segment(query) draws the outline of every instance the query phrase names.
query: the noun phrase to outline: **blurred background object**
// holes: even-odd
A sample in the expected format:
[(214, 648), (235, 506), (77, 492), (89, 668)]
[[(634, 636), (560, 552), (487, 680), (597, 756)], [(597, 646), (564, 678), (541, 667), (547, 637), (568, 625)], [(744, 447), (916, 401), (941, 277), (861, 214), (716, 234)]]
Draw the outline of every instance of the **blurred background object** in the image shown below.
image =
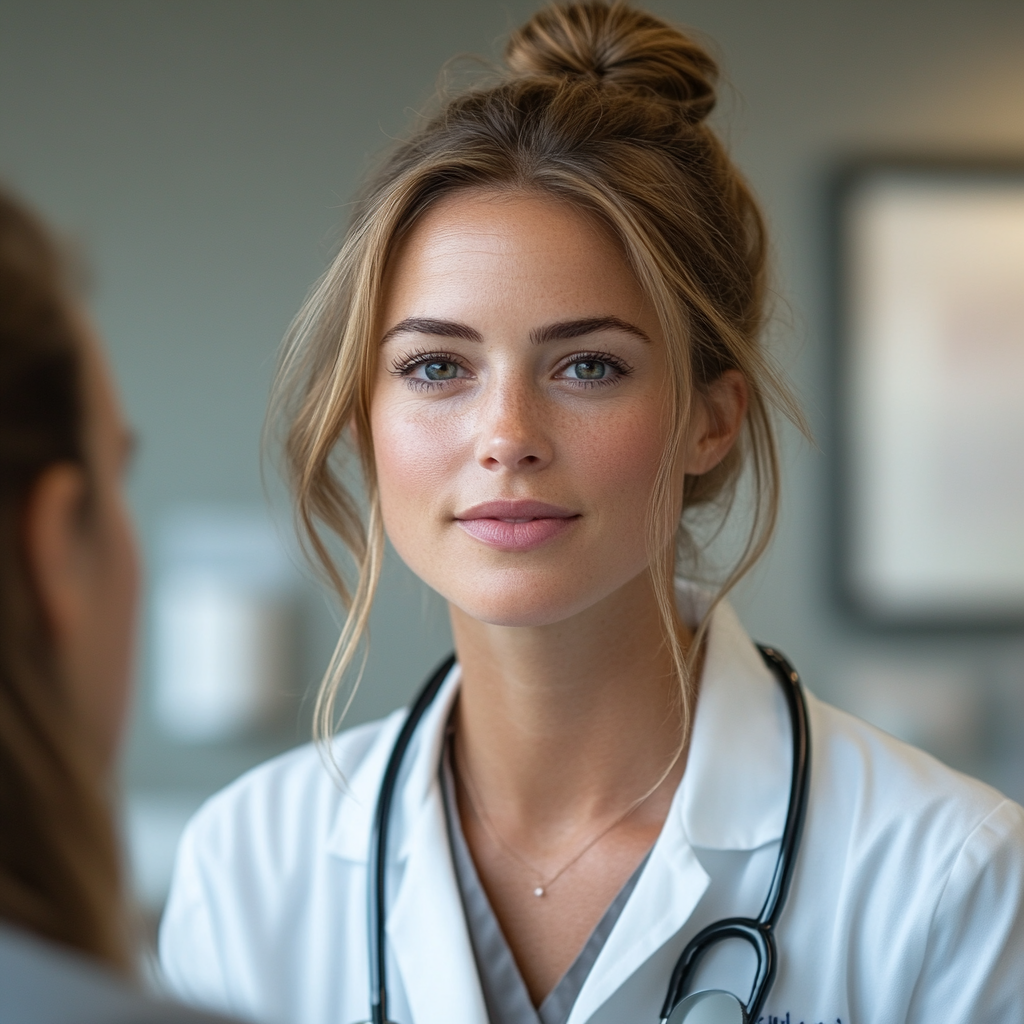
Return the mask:
[(169, 737), (183, 743), (229, 741), (272, 724), (285, 707), (284, 694), (294, 690), (291, 608), (294, 569), (268, 517), (260, 509), (196, 508), (176, 510), (161, 523), (152, 594), (153, 694), (155, 719)]
[[(338, 617), (311, 580), (291, 570), (288, 503), (270, 473), (268, 532), (259, 466), (260, 427), (279, 339), (337, 243), (360, 174), (432, 95), (441, 66), (459, 52), (496, 56), (503, 35), (539, 5), (525, 0), (89, 0), (0, 0), (0, 175), (78, 242), (94, 271), (93, 308), (110, 347), (127, 408), (142, 441), (132, 491), (151, 573), (142, 687), (124, 770), (127, 833), (140, 899), (158, 914), (180, 827), (204, 797), (259, 761), (309, 737), (309, 689), (318, 681), (337, 637)], [(838, 437), (830, 373), (834, 364), (829, 184), (837, 168), (864, 154), (1024, 158), (1024, 5), (1018, 0), (656, 0), (649, 8), (714, 40), (727, 77), (716, 120), (767, 209), (776, 250), (779, 360), (794, 380), (819, 441), (817, 450), (784, 431), (786, 494), (774, 549), (734, 599), (753, 634), (784, 649), (814, 691), (994, 782), (1018, 799), (1024, 797), (1024, 632), (878, 629), (850, 613), (839, 599), (832, 528)], [(373, 646), (349, 722), (365, 721), (402, 703), (450, 645), (443, 606), (391, 558), (371, 626)], [(191, 633), (199, 646), (168, 655), (159, 638)], [(262, 561), (280, 567), (258, 583), (245, 573)], [(181, 588), (197, 587), (183, 607), (202, 622), (182, 623)], [(234, 622), (234, 644), (210, 625), (218, 618)], [(246, 630), (266, 647), (241, 658)], [(1003, 469), (1019, 482), (1024, 457)], [(203, 673), (218, 683), (192, 692)], [(204, 628), (222, 638), (202, 647)]]
[(996, 163), (934, 160), (875, 161), (850, 168), (837, 194), (838, 402), (843, 440), (838, 492), (845, 589), (855, 608), (879, 624), (927, 627), (1001, 626), (1024, 629), (1024, 161)]

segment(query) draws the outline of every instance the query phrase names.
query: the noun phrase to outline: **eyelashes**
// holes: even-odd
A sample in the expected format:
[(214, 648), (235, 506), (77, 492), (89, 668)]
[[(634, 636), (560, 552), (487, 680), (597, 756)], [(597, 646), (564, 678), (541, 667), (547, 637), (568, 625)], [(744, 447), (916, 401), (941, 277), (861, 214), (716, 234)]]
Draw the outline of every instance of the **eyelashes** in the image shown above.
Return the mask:
[[(414, 352), (400, 355), (391, 362), (388, 373), (407, 382), (409, 386), (419, 390), (433, 390), (446, 387), (458, 380), (463, 380), (473, 376), (461, 357), (455, 353), (436, 350)], [(573, 388), (589, 388), (613, 386), (633, 373), (633, 368), (619, 356), (604, 351), (588, 350), (573, 353), (561, 359), (555, 372), (555, 379), (569, 383)], [(567, 376), (568, 371), (582, 364), (590, 364), (585, 372), (596, 376)], [(419, 371), (436, 374), (432, 377), (413, 376)]]
[(392, 362), (388, 372), (397, 377), (404, 377), (419, 367), (424, 366), (432, 362), (450, 364), (462, 367), (462, 362), (459, 356), (449, 352), (439, 351), (418, 351), (412, 353), (398, 356)]
[[(399, 357), (393, 361), (388, 372), (393, 376), (404, 379), (409, 386), (417, 390), (433, 390), (444, 387), (455, 380), (466, 378), (459, 376), (459, 371), (468, 376), (468, 371), (458, 356), (451, 353), (436, 351), (425, 351)], [(426, 373), (432, 365), (446, 369), (435, 379), (412, 376), (421, 367)], [(451, 373), (453, 367), (455, 372)]]
[(633, 370), (631, 366), (619, 357), (610, 353), (598, 351), (585, 351), (574, 353), (561, 361), (559, 373), (563, 374), (572, 367), (580, 368), (585, 364), (589, 364), (592, 368), (596, 366), (607, 366), (613, 371), (609, 377), (602, 373), (598, 378), (572, 377), (559, 377), (570, 382), (575, 386), (590, 387), (605, 387), (612, 386), (632, 374)]

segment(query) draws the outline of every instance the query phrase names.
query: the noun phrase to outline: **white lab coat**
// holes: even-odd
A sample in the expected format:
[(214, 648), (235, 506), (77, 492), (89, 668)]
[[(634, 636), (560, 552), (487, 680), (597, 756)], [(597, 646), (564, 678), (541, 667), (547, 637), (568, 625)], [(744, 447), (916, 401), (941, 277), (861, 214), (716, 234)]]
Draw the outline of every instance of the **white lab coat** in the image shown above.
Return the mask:
[[(1015, 802), (807, 694), (812, 738), (810, 803), (795, 878), (777, 931), (780, 965), (761, 1020), (834, 1024), (980, 1024), (1024, 1021), (1024, 812)], [(335, 782), (312, 747), (302, 747), (250, 772), (204, 805), (184, 834), (161, 936), (161, 959), (172, 989), (185, 1000), (272, 1024), (351, 1024), (368, 1019), (367, 862), (371, 817), (383, 769), (404, 714), (342, 733), (334, 748), (348, 788)], [(781, 691), (728, 605), (714, 614), (686, 771), (648, 863), (579, 994), (568, 1024), (655, 1024), (672, 967), (685, 942), (710, 922), (732, 915), (755, 916), (764, 901), (786, 813), (791, 763), (791, 727)], [(387, 921), (390, 1018), (403, 1024), (486, 1024), (487, 1018), (450, 854), (438, 777), (443, 728), (459, 683), (456, 668), (427, 714), (409, 750), (393, 812)], [(708, 956), (700, 987), (724, 987), (747, 999), (752, 972), (747, 948), (732, 943)]]

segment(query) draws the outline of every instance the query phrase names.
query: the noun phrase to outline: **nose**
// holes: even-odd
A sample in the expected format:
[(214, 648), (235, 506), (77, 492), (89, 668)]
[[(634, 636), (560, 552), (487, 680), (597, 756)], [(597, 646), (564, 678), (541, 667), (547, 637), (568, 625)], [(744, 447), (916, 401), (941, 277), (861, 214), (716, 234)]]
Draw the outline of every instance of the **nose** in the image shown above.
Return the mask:
[(504, 471), (509, 472), (537, 471), (550, 464), (553, 454), (553, 448), (542, 403), (526, 381), (513, 382), (506, 378), (480, 397), (481, 412), (478, 422), (477, 461), (484, 469), (494, 472)]

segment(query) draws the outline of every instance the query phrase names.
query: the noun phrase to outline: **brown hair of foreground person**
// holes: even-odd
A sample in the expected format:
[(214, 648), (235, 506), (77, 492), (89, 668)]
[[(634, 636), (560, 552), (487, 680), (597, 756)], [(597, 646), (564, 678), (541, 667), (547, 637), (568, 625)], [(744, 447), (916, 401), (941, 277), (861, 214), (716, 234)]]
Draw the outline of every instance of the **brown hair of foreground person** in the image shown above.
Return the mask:
[(52, 626), (33, 574), (26, 536), (28, 509), (35, 487), (47, 471), (67, 463), (81, 472), (86, 482), (80, 509), (80, 530), (91, 527), (91, 470), (88, 457), (84, 325), (78, 316), (64, 260), (41, 224), (0, 190), (0, 920), (96, 957), (116, 968), (129, 968), (123, 921), (118, 846), (106, 790), (108, 765), (86, 740), (57, 651)]

